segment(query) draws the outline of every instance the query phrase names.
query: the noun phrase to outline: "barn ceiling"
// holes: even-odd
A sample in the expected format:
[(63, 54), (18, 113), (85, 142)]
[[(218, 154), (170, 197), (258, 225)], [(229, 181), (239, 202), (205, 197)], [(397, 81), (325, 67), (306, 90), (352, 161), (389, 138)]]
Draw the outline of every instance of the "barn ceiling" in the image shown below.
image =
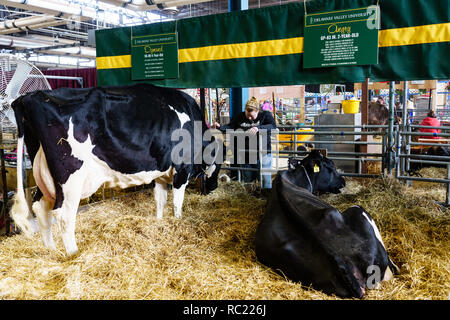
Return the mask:
[[(144, 24), (228, 12), (229, 0), (217, 0), (213, 1), (203, 0), (0, 0), (0, 51), (19, 54), (41, 68), (79, 68), (95, 66), (95, 48), (91, 37), (97, 29)], [(279, 5), (303, 0), (248, 0), (248, 9), (254, 8)]]

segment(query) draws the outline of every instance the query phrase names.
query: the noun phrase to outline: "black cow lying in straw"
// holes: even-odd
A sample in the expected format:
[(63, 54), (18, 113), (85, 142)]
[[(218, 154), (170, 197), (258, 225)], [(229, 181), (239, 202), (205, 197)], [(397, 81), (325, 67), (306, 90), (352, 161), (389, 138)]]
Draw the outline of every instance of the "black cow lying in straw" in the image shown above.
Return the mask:
[[(78, 89), (62, 88), (51, 91), (35, 91), (18, 98), (12, 103), (18, 127), (18, 191), (11, 213), (15, 222), (26, 235), (35, 232), (34, 221), (26, 203), (22, 183), (22, 152), (25, 141), (33, 166), (33, 172), (38, 188), (38, 197), (31, 207), (37, 218), (45, 247), (55, 248), (51, 228), (53, 216), (60, 227), (63, 241), (67, 254), (75, 254), (78, 250), (75, 238), (75, 220), (79, 201), (95, 193), (100, 186), (125, 188), (155, 181), (156, 217), (162, 219), (164, 207), (167, 201), (167, 183), (173, 184), (174, 215), (181, 217), (185, 189), (189, 180), (204, 170), (208, 177), (215, 171), (214, 156), (209, 163), (203, 162), (204, 150), (211, 144), (202, 138), (207, 129), (203, 114), (194, 99), (181, 91), (144, 84), (139, 84), (131, 86)], [(182, 145), (188, 150), (186, 160), (175, 150)], [(214, 182), (210, 182), (208, 192), (218, 185)]]
[[(444, 162), (450, 163), (450, 147), (435, 146), (431, 146), (433, 147), (418, 149), (419, 150), (411, 149), (411, 158), (414, 159), (414, 155), (424, 155), (430, 157), (426, 159), (420, 159), (427, 161), (436, 161), (441, 162), (437, 164), (435, 163), (423, 162), (425, 161), (419, 162), (410, 162), (410, 168), (409, 173), (414, 175), (419, 173), (415, 172), (423, 168), (430, 167), (435, 167), (446, 168), (448, 164)], [(434, 159), (435, 156), (442, 157), (446, 157), (446, 159)]]
[(361, 298), (365, 293), (365, 289), (374, 287), (382, 279), (388, 280), (392, 275), (391, 269), (398, 270), (389, 258), (375, 223), (368, 213), (361, 206), (353, 206), (342, 213), (312, 194), (312, 191), (340, 193), (339, 189), (345, 186), (345, 180), (337, 173), (333, 162), (316, 151), (312, 151), (309, 156), (303, 159), (295, 168), (280, 172), (275, 179), (265, 214), (257, 229), (255, 243), (256, 255), (260, 262), (280, 272), (288, 278), (329, 294), (335, 294), (342, 297), (354, 297)]

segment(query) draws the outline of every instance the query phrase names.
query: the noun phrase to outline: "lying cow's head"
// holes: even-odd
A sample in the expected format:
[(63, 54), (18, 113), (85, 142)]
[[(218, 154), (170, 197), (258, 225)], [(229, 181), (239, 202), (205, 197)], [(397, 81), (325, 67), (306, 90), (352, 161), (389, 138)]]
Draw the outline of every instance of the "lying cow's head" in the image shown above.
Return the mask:
[(345, 179), (337, 172), (333, 161), (322, 155), (320, 151), (316, 150), (312, 150), (309, 155), (300, 161), (300, 160), (289, 159), (289, 167), (291, 182), (301, 187), (304, 187), (312, 192), (325, 192), (340, 193), (340, 189), (345, 186)]

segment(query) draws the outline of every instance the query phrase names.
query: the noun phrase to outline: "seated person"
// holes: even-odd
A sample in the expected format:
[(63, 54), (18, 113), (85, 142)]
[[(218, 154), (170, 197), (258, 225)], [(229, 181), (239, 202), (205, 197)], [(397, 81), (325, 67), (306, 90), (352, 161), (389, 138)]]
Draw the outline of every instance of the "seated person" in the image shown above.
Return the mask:
[[(436, 117), (436, 113), (432, 110), (428, 112), (427, 116), (422, 122), (420, 125), (423, 126), (440, 127), (440, 122)], [(419, 138), (437, 139), (441, 138), (436, 134), (441, 132), (441, 130), (440, 129), (436, 129), (430, 128), (431, 129), (425, 128), (419, 128), (420, 132), (427, 132), (434, 133), (434, 135), (432, 136), (422, 136)]]

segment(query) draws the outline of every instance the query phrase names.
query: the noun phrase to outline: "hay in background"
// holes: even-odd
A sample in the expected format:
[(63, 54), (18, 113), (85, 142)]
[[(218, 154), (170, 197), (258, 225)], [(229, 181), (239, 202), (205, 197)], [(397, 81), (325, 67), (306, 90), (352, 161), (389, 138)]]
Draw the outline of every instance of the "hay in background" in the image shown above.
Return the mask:
[[(50, 251), (43, 247), (40, 236), (28, 239), (21, 235), (0, 240), (0, 298), (13, 299), (338, 299), (286, 280), (270, 269), (257, 262), (253, 245), (255, 229), (265, 209), (266, 201), (250, 195), (240, 183), (221, 183), (219, 189), (207, 196), (202, 196), (192, 189), (186, 191), (182, 220), (174, 218), (171, 192), (162, 220), (156, 220), (153, 190), (142, 191), (125, 198), (107, 201), (99, 205), (92, 205), (78, 214), (76, 236), (80, 253), (74, 257), (64, 257), (63, 247), (55, 226), (54, 230), (57, 248), (62, 252)], [(431, 194), (422, 196), (390, 180), (377, 180), (371, 181), (349, 179), (343, 194), (322, 196), (342, 211), (355, 203), (365, 207), (377, 222), (391, 257), (403, 272), (391, 282), (383, 284), (380, 290), (370, 290), (366, 299), (446, 299), (449, 292), (448, 238), (449, 224), (449, 212), (436, 205)]]

